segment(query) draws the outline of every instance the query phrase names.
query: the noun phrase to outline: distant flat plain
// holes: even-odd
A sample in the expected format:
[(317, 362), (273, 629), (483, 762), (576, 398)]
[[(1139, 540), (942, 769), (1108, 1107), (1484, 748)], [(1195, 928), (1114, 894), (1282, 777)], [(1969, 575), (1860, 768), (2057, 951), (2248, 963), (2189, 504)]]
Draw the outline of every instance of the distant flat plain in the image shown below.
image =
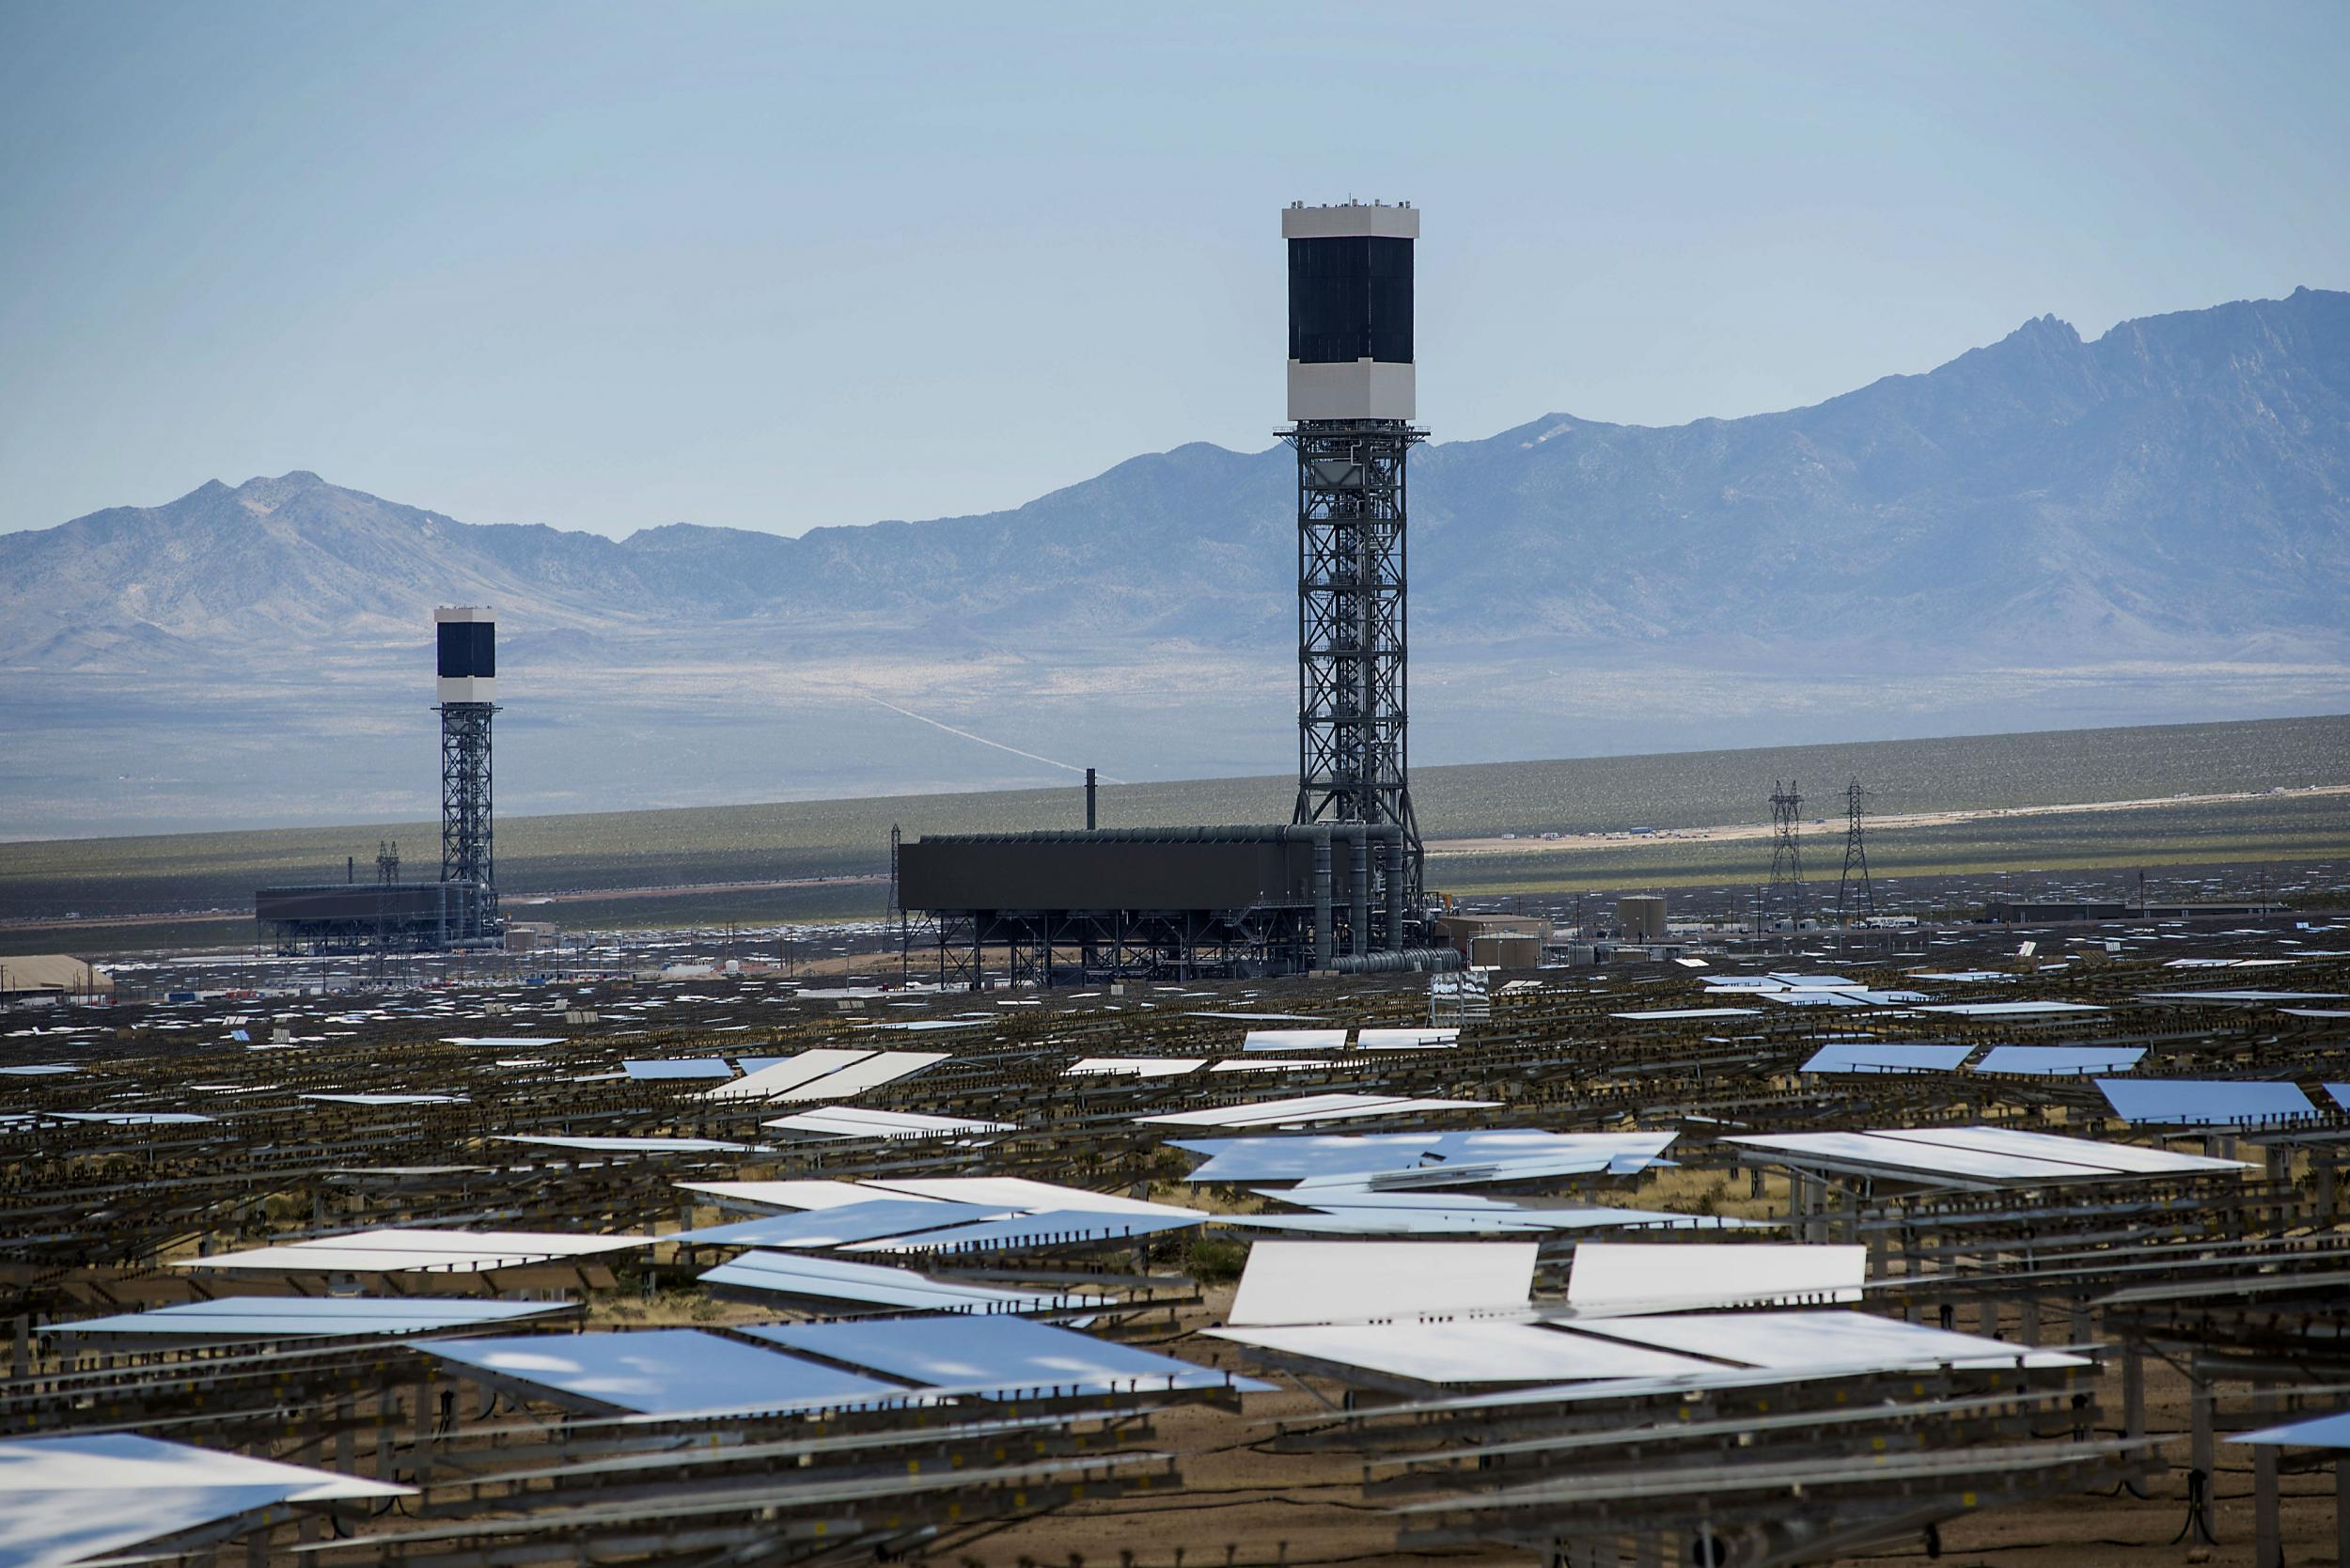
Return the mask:
[[(1871, 865), (1882, 875), (2163, 865), (2285, 863), (2350, 855), (2350, 715), (1418, 768), (1412, 778), (1434, 886), (1468, 895), (1759, 881), (1769, 863), (1766, 837), (1669, 834), (1767, 823), (1774, 782), (1795, 779), (1804, 792), (1817, 876), (1841, 855), (1842, 788), (1856, 777), (1871, 792), (1869, 809), (1893, 819), (2004, 811), (2026, 813), (1881, 824), (1870, 838)], [(1081, 826), (1081, 791), (1049, 789), (503, 818), (496, 828), (499, 879), (516, 917), (554, 919), (568, 927), (836, 919), (877, 917), (885, 905), (888, 835)], [(398, 839), (410, 876), (438, 871), (435, 824), (415, 822), (0, 844), (0, 950), (118, 951), (140, 947), (251, 942), (251, 890), (266, 883), (342, 881), (349, 855), (368, 876), (379, 839)], [(1262, 776), (1104, 787), (1104, 826), (1280, 822), (1289, 818), (1294, 781)]]

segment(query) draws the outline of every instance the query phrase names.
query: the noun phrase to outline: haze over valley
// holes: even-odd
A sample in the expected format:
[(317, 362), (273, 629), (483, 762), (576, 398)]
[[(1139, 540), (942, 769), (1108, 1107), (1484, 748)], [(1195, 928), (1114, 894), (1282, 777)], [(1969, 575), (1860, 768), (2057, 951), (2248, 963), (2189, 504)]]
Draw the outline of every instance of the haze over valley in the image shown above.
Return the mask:
[[(435, 800), (427, 646), (433, 604), (492, 603), (503, 628), (500, 812), (603, 809), (1054, 784), (1088, 763), (1120, 780), (1265, 775), (1294, 751), (1292, 459), (1279, 447), (1244, 453), (1198, 443), (1140, 457), (1005, 513), (777, 534), (673, 524), (616, 540), (552, 525), (466, 523), (296, 471), (0, 537), (0, 723), (13, 738), (0, 779), (0, 833), (14, 838), (428, 815)], [(1420, 764), (2340, 712), (2350, 688), (2350, 294), (2310, 290), (2123, 323), (2091, 342), (2049, 317), (1923, 375), (1889, 377), (1811, 408), (1656, 430), (1548, 414), (1486, 439), (1433, 442), (1413, 463), (1413, 758)]]

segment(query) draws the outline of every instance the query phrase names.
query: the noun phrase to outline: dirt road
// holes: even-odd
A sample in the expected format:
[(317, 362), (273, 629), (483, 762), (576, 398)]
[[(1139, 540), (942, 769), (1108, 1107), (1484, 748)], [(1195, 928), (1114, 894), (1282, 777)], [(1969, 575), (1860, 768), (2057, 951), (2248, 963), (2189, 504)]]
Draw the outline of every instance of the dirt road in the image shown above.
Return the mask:
[[(1768, 839), (1775, 831), (1773, 824), (1759, 823), (1712, 826), (1568, 834), (1554, 839), (1529, 836), (1431, 839), (1427, 847), (1432, 855), (1450, 856), (1498, 854), (1571, 853), (1660, 841), (1700, 843)], [(2247, 802), (2274, 795), (2309, 796), (2350, 795), (2350, 785), (2328, 785), (2284, 791), (2175, 795), (2159, 798), (1932, 812), (1870, 814), (1866, 821), (1872, 830), (1942, 826), (1976, 822), (2101, 813)]]

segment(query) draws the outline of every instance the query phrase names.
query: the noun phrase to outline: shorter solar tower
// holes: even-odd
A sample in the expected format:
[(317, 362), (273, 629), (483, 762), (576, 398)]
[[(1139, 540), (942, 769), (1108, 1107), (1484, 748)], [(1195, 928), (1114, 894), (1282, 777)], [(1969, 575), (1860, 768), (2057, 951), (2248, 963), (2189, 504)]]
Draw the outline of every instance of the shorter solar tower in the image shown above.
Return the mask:
[(492, 723), (495, 710), (494, 614), (485, 606), (436, 608), (436, 710), (441, 716), (442, 854), (438, 880), (402, 881), (397, 845), (380, 844), (374, 882), (357, 882), (354, 857), (346, 861), (346, 882), (268, 887), (256, 892), (256, 916), (266, 936), (283, 952), (431, 951), (500, 947), (504, 929), (497, 910), (493, 846)]
[(462, 933), (462, 941), (493, 935), (498, 927), (494, 884), (492, 767), (492, 721), (494, 713), (495, 661), (494, 614), (489, 607), (447, 606), (435, 609), (438, 711), (442, 720), (442, 882), (475, 885), (482, 891), (470, 906), (479, 925)]

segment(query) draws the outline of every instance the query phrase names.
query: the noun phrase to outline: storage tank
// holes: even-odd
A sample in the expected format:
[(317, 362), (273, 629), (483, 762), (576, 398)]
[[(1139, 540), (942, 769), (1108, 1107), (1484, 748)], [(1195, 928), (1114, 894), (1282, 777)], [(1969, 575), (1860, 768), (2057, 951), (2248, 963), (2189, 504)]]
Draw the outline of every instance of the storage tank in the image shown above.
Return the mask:
[(1623, 939), (1638, 941), (1659, 941), (1667, 935), (1667, 903), (1663, 896), (1631, 896), (1619, 899), (1617, 908), (1619, 927)]

